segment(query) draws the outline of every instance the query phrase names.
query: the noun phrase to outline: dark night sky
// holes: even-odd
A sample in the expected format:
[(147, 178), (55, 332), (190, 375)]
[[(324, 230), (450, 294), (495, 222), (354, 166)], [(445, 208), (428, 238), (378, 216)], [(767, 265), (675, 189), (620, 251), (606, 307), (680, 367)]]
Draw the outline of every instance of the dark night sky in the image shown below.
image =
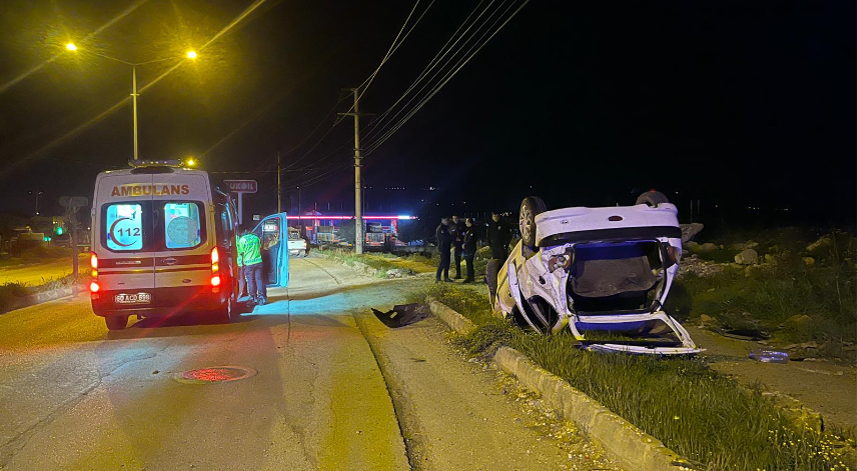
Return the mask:
[[(550, 206), (632, 204), (635, 192), (657, 186), (680, 203), (689, 197), (702, 199), (703, 206), (789, 208), (795, 220), (854, 222), (857, 169), (855, 135), (855, 2), (569, 2), (533, 0), (409, 122), (364, 160), (369, 210), (420, 211), (413, 202), (427, 196), (448, 211), (511, 209), (528, 193), (543, 195)], [(287, 197), (301, 184), (303, 204), (351, 205), (353, 177), (348, 166), (353, 126), (348, 118), (312, 147), (334, 122), (334, 115), (325, 117), (340, 97), (339, 89), (360, 84), (378, 64), (413, 6), (411, 1), (267, 1), (206, 48), (199, 48), (253, 2), (186, 0), (113, 1), (7, 0), (0, 14), (0, 177), (3, 188), (0, 209), (34, 211), (27, 191), (41, 189), (49, 212), (60, 194), (91, 194), (95, 173), (123, 166), (132, 153), (130, 104), (79, 128), (130, 94), (130, 69), (81, 52), (94, 49), (133, 62), (183, 54), (190, 47), (201, 54), (140, 94), (139, 102), (140, 158), (173, 158), (203, 154), (204, 168), (213, 172), (271, 170), (278, 148), (285, 153)], [(361, 101), (361, 111), (381, 113), (405, 90), (478, 2), (437, 0), (378, 75)], [(276, 209), (273, 173), (230, 175), (260, 180), (261, 192), (248, 201), (253, 212), (268, 213)], [(141, 88), (165, 71), (171, 61), (139, 68), (138, 77)], [(87, 40), (87, 36), (134, 4), (142, 5)], [(436, 192), (380, 191), (384, 187), (427, 188), (438, 187)], [(10, 83), (53, 56), (57, 58), (16, 83)], [(69, 40), (81, 47), (76, 54), (62, 49)], [(321, 121), (316, 133), (295, 149)], [(334, 111), (348, 111), (348, 99)], [(431, 2), (422, 0), (417, 15)]]

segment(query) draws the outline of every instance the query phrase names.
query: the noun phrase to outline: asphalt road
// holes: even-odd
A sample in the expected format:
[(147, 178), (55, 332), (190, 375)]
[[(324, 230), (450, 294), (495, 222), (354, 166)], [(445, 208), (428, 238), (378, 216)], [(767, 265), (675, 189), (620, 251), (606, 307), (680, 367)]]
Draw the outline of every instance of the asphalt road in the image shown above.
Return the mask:
[[(501, 375), (464, 358), (448, 345), (444, 331), (433, 318), (403, 329), (389, 330), (369, 313), (367, 306), (390, 307), (427, 282), (424, 278), (378, 281), (324, 259), (293, 260), (290, 288), (270, 291), (270, 303), (228, 325), (213, 324), (203, 318), (143, 319), (121, 332), (108, 333), (101, 318), (92, 315), (86, 295), (0, 314), (0, 469), (19, 470), (77, 469), (348, 470), (493, 470), (616, 469), (583, 437), (530, 406), (539, 401), (518, 393)], [(253, 370), (256, 375), (234, 381), (199, 384), (177, 379), (184, 371), (229, 365)]]

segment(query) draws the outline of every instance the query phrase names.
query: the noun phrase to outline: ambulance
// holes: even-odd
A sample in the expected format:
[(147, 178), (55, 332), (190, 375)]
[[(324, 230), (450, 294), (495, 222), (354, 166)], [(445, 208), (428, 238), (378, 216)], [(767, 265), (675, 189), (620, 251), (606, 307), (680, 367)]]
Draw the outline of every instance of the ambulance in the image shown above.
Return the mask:
[[(236, 234), (238, 230), (238, 217), (233, 199), (212, 185), (206, 171), (183, 168), (180, 161), (142, 161), (129, 169), (101, 172), (96, 179), (92, 211), (92, 239), (90, 297), (94, 313), (105, 318), (109, 331), (127, 328), (129, 316), (160, 317), (203, 312), (222, 322), (234, 320), (245, 308), (238, 298)], [(279, 251), (266, 250), (269, 286), (285, 286), (288, 280), (287, 261), (284, 274)], [(266, 217), (267, 225), (286, 220), (285, 214)]]

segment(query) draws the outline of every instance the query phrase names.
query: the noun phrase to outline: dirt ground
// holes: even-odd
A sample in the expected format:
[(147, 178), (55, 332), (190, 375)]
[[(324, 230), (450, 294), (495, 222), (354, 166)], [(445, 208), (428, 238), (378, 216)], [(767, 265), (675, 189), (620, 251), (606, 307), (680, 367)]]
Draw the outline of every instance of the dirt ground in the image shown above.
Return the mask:
[(749, 358), (750, 351), (770, 348), (756, 342), (731, 339), (691, 325), (685, 325), (695, 342), (706, 349), (705, 355), (715, 369), (735, 377), (746, 384), (761, 382), (768, 391), (786, 395), (799, 401), (809, 408), (822, 414), (825, 420), (846, 427), (857, 428), (857, 367), (837, 365), (827, 361), (810, 359), (782, 364), (762, 363)]

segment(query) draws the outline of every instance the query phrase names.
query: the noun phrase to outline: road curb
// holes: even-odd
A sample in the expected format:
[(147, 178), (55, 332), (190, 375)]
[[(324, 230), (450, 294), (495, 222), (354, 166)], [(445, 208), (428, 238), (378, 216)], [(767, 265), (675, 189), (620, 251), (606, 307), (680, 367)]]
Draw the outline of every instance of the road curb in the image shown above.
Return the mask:
[(466, 335), (476, 330), (476, 326), (468, 319), (463, 316), (459, 313), (444, 304), (430, 298), (429, 303), (430, 310), (433, 314), (458, 333)]
[[(603, 406), (598, 402), (570, 385), (564, 380), (538, 366), (525, 355), (509, 347), (500, 347), (494, 355), (494, 361), (501, 369), (515, 377), (528, 388), (536, 392), (567, 420), (572, 422), (595, 440), (629, 471), (675, 471), (693, 469), (678, 454), (664, 446), (661, 442)], [(433, 299), (428, 299), (431, 312), (455, 331), (467, 335), (477, 327), (468, 319), (449, 307)]]
[(73, 296), (82, 291), (82, 288), (78, 287), (66, 287), (49, 291), (37, 293), (16, 299), (6, 312), (17, 310), (67, 297)]

